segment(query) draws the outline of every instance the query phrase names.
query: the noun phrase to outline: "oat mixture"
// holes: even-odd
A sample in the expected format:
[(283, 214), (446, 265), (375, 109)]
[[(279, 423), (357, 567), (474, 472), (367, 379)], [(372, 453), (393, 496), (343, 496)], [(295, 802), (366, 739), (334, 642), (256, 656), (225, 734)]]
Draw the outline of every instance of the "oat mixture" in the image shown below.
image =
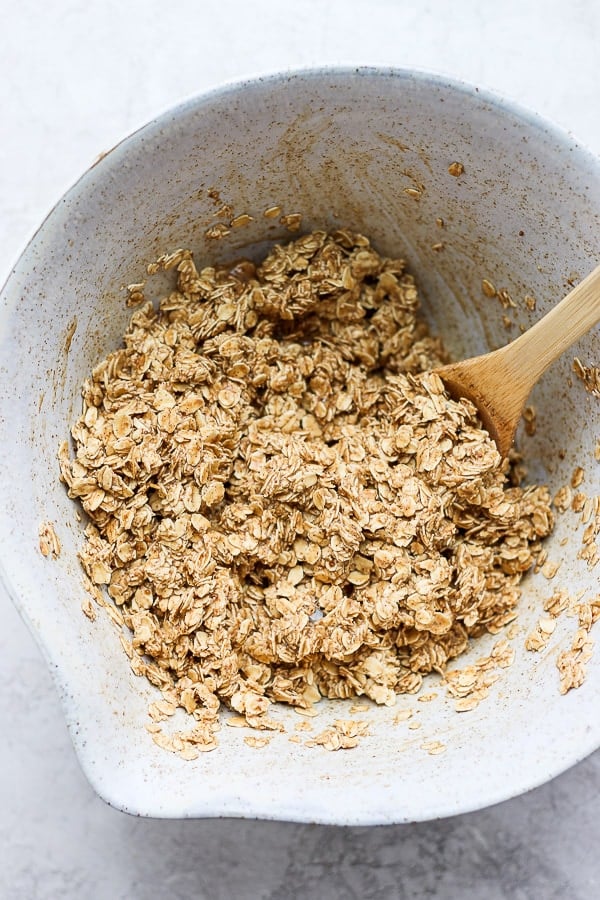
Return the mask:
[[(520, 486), (511, 463), (503, 462), (469, 401), (452, 401), (432, 369), (447, 359), (443, 348), (417, 316), (418, 291), (402, 260), (380, 258), (363, 235), (312, 233), (274, 250), (258, 267), (245, 260), (229, 268), (198, 268), (186, 249), (163, 257), (148, 271), (173, 270), (173, 291), (155, 307), (144, 299), (144, 283), (133, 285), (130, 300), (145, 303), (133, 315), (122, 346), (96, 367), (83, 387), (84, 412), (73, 428), (74, 457), (61, 447), (61, 476), (90, 518), (80, 560), (96, 591), (105, 585), (131, 635), (123, 643), (135, 670), (163, 689), (150, 726), (155, 741), (190, 758), (215, 746), (221, 704), (235, 710), (251, 727), (279, 728), (268, 709), (275, 700), (309, 713), (319, 698), (365, 697), (392, 706), (397, 693), (417, 693), (427, 672), (444, 672), (447, 662), (467, 650), (470, 639), (499, 629), (514, 618), (522, 575), (531, 567), (553, 525), (549, 492), (543, 486)], [(363, 729), (341, 719), (314, 742), (353, 746)], [(157, 724), (181, 706), (195, 719), (192, 730), (169, 739)], [(485, 691), (490, 680), (486, 669), (457, 676), (452, 685), (459, 702), (475, 687)]]

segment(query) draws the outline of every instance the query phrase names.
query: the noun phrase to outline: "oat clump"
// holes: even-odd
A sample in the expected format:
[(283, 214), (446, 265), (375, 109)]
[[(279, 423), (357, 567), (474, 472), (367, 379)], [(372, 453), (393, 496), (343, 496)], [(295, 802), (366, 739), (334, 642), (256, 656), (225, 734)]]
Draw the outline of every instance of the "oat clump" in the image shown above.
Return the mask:
[[(511, 484), (511, 464), (503, 462), (468, 401), (453, 401), (431, 369), (447, 360), (442, 346), (417, 316), (418, 290), (403, 261), (379, 256), (364, 236), (341, 231), (331, 235), (317, 231), (274, 249), (258, 267), (245, 260), (230, 267), (197, 269), (192, 254), (184, 249), (163, 257), (148, 271), (174, 270), (173, 291), (154, 308), (148, 301), (133, 315), (121, 348), (99, 363), (83, 386), (83, 414), (73, 428), (74, 457), (62, 446), (61, 476), (90, 518), (80, 561), (93, 584), (106, 587), (131, 634), (132, 667), (162, 689), (170, 709), (181, 705), (196, 721), (190, 738), (176, 737), (187, 758), (216, 745), (220, 705), (225, 703), (258, 729), (278, 727), (268, 714), (273, 700), (307, 710), (321, 698), (369, 697), (379, 704), (393, 704), (396, 693), (419, 691), (423, 677), (466, 650), (472, 637), (498, 629), (513, 618), (522, 576), (531, 566), (553, 523), (547, 488)], [(169, 743), (156, 724), (154, 737), (161, 745)]]

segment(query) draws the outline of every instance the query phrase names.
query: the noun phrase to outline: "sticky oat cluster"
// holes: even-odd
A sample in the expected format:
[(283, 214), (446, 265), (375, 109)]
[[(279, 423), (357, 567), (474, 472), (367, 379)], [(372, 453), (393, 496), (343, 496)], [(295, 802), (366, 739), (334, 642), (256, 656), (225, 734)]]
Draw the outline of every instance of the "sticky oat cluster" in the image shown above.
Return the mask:
[(148, 271), (173, 270), (173, 291), (155, 306), (144, 300), (144, 284), (133, 285), (133, 300), (144, 303), (133, 315), (122, 346), (96, 367), (83, 387), (83, 414), (72, 430), (75, 456), (63, 445), (60, 466), (71, 497), (78, 499), (89, 518), (80, 561), (94, 586), (106, 586), (132, 636), (124, 645), (135, 669), (164, 690), (153, 716), (159, 721), (181, 705), (194, 719), (191, 730), (172, 739), (152, 725), (156, 742), (190, 757), (216, 745), (220, 706), (225, 703), (255, 728), (279, 728), (268, 710), (274, 700), (307, 710), (322, 697), (344, 698), (361, 695), (391, 706), (397, 693), (418, 691), (424, 677), (467, 649), (470, 638), (499, 628), (514, 617), (522, 574), (529, 569), (553, 523), (546, 487), (518, 485), (467, 401), (452, 401), (432, 369), (446, 359), (443, 348), (417, 316), (418, 291), (402, 260), (381, 258), (362, 235), (313, 232), (273, 250), (259, 266), (245, 260), (229, 267), (198, 269), (187, 249), (164, 256)]

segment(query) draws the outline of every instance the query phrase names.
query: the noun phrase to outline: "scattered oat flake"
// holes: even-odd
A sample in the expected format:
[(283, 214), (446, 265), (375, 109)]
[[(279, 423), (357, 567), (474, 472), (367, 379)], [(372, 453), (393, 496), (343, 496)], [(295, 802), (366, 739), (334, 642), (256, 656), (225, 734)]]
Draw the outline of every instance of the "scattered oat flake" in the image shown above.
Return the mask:
[(559, 654), (556, 665), (559, 672), (559, 690), (561, 694), (565, 694), (572, 689), (576, 689), (584, 683), (586, 676), (586, 670), (585, 665), (580, 659), (580, 652), (571, 648)]
[(81, 608), (86, 617), (92, 621), (95, 621), (96, 617), (96, 610), (89, 597), (85, 597), (82, 601)]
[(565, 484), (558, 490), (553, 499), (553, 506), (561, 513), (566, 512), (572, 504), (573, 494), (570, 486)]
[(161, 726), (157, 723), (147, 723), (145, 726), (146, 731), (151, 734), (156, 734), (162, 732)]
[(443, 251), (444, 247), (445, 246), (443, 242), (437, 242), (431, 245), (431, 249), (436, 252)]
[[(173, 745), (171, 737), (166, 734), (160, 730), (155, 731), (151, 732), (152, 740), (162, 749), (167, 750), (173, 752)], [(148, 725), (145, 729), (149, 730)]]
[(294, 707), (294, 711), (299, 715), (305, 717), (313, 718), (318, 716), (318, 710), (313, 707)]
[(249, 727), (248, 723), (245, 717), (241, 716), (232, 716), (225, 719), (227, 727), (240, 728), (245, 728)]
[(576, 357), (573, 361), (573, 370), (577, 376), (582, 382), (586, 390), (596, 397), (600, 397), (600, 370), (598, 367), (585, 365)]
[(184, 744), (182, 748), (178, 750), (178, 755), (183, 759), (187, 761), (192, 761), (199, 758), (199, 748), (195, 746), (188, 744)]
[(584, 504), (582, 512), (581, 520), (583, 524), (588, 524), (593, 514), (596, 520), (597, 519), (599, 506), (598, 508), (599, 498), (597, 497), (587, 497)]
[(460, 698), (455, 701), (454, 708), (456, 712), (466, 712), (471, 711), (477, 707), (481, 701), (487, 694), (482, 694), (480, 695), (469, 695)]
[(218, 218), (221, 218), (229, 220), (233, 218), (233, 214), (234, 210), (231, 204), (225, 203), (216, 210), (213, 215)]
[(436, 692), (432, 692), (427, 694), (423, 694), (417, 697), (418, 702), (427, 703), (432, 701), (437, 698), (438, 694)]
[(514, 301), (509, 293), (506, 289), (503, 288), (498, 290), (496, 295), (504, 309), (517, 308), (517, 305)]
[(482, 281), (482, 290), (485, 296), (491, 298), (495, 298), (497, 294), (496, 288), (492, 282), (485, 278)]
[(74, 335), (77, 329), (78, 321), (76, 316), (74, 316), (66, 330), (64, 344), (64, 350), (65, 354), (69, 353)]
[(571, 598), (566, 590), (559, 588), (553, 592), (553, 594), (544, 601), (544, 610), (552, 616), (556, 618), (571, 605)]
[(578, 628), (572, 639), (569, 647), (561, 652), (557, 658), (556, 665), (559, 672), (559, 690), (561, 694), (565, 694), (570, 690), (578, 688), (584, 683), (587, 673), (586, 666), (593, 654), (594, 642), (589, 633), (594, 624), (600, 617), (600, 595), (586, 601), (581, 602), (586, 591), (582, 591), (575, 597), (568, 597), (568, 607), (564, 597), (557, 612), (562, 612), (566, 605), (568, 615), (576, 615), (578, 622)]
[(571, 486), (574, 490), (580, 486), (584, 479), (585, 474), (584, 470), (581, 466), (577, 466), (574, 470), (571, 477)]
[(578, 558), (586, 562), (588, 569), (594, 569), (600, 560), (600, 553), (597, 545), (594, 541), (585, 545), (578, 553)]
[(535, 311), (536, 307), (536, 299), (532, 296), (526, 295), (524, 299), (525, 304), (527, 308), (531, 311)]
[(155, 721), (160, 722), (173, 715), (176, 710), (176, 705), (165, 700), (159, 700), (149, 705), (149, 716)]
[(288, 231), (294, 232), (299, 230), (301, 223), (302, 219), (302, 215), (299, 213), (295, 213), (293, 214), (286, 214), (281, 216), (279, 220), (280, 224), (287, 228)]
[(514, 663), (515, 655), (515, 649), (506, 640), (496, 645), (492, 652), (491, 657), (497, 666), (501, 668), (508, 668)]
[(253, 217), (247, 214), (240, 214), (231, 220), (230, 225), (232, 228), (236, 228), (243, 227), (249, 224), (253, 221)]
[(61, 546), (60, 541), (56, 533), (53, 523), (47, 521), (41, 523), (38, 530), (39, 536), (39, 549), (43, 556), (47, 557), (58, 558), (61, 552)]
[(254, 748), (262, 748), (268, 745), (272, 739), (272, 735), (258, 736), (250, 735), (244, 737), (244, 743), (248, 746)]
[(461, 176), (464, 172), (464, 165), (460, 162), (456, 161), (451, 163), (448, 169), (449, 174), (455, 177)]
[(410, 722), (408, 726), (409, 730), (417, 730), (421, 728), (421, 724), (419, 721), (415, 720)]
[(423, 742), (420, 746), (420, 748), (427, 751), (431, 755), (438, 755), (446, 751), (447, 748), (446, 745), (439, 741), (433, 740), (435, 741), (429, 741)]
[(508, 610), (508, 611), (496, 617), (493, 622), (488, 623), (487, 628), (488, 632), (494, 635), (498, 634), (503, 631), (505, 627), (515, 620), (517, 616), (517, 610)]
[(357, 720), (337, 720), (330, 726), (305, 744), (310, 747), (321, 746), (328, 751), (335, 751), (343, 749), (352, 749), (358, 745), (360, 738), (368, 734), (368, 723)]
[(126, 305), (130, 307), (136, 306), (146, 301), (144, 290), (146, 282), (145, 281), (129, 284), (126, 288)]
[(393, 724), (397, 725), (409, 720), (413, 716), (413, 712), (410, 708), (397, 711), (394, 715), (393, 720)]
[(206, 238), (213, 240), (220, 240), (230, 234), (230, 229), (223, 223), (217, 223), (207, 229), (206, 229), (204, 233)]
[(527, 435), (532, 436), (537, 432), (536, 409), (530, 405), (525, 407), (522, 414), (525, 424), (525, 431)]
[(420, 200), (422, 195), (422, 191), (415, 188), (408, 187), (403, 189), (405, 194), (406, 194), (415, 200)]
[(562, 564), (562, 560), (558, 561), (559, 562), (548, 561), (544, 564), (541, 570), (542, 574), (545, 578), (549, 580), (553, 579), (556, 575), (559, 569)]
[(532, 651), (541, 651), (545, 648), (556, 626), (556, 619), (550, 616), (546, 616), (539, 619), (533, 631), (528, 636), (525, 641), (525, 649)]
[(312, 731), (313, 726), (310, 722), (306, 721), (302, 721), (295, 724), (295, 731)]
[(280, 206), (275, 205), (267, 208), (263, 211), (263, 216), (268, 219), (278, 218), (281, 214), (282, 210)]

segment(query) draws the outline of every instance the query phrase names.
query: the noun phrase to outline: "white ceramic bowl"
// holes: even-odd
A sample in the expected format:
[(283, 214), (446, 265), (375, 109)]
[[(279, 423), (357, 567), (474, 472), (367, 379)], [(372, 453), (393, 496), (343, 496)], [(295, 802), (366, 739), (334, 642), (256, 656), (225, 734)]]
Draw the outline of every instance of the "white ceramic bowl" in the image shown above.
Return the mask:
[[(133, 813), (158, 816), (244, 816), (345, 824), (403, 822), (460, 813), (511, 797), (551, 778), (600, 746), (600, 653), (591, 660), (587, 681), (580, 689), (559, 697), (555, 657), (577, 625), (563, 618), (545, 654), (526, 653), (523, 633), (515, 639), (516, 661), (477, 710), (459, 716), (439, 685), (437, 701), (423, 705), (403, 696), (398, 705), (419, 708), (420, 731), (392, 724), (394, 709), (374, 708), (367, 713), (373, 735), (352, 751), (332, 753), (292, 743), (283, 734), (261, 751), (245, 746), (240, 729), (222, 728), (219, 749), (188, 763), (157, 748), (143, 729), (153, 688), (131, 674), (120, 644), (104, 613), (92, 624), (79, 611), (84, 592), (76, 553), (83, 529), (58, 477), (56, 452), (80, 409), (79, 386), (91, 367), (118, 343), (130, 314), (124, 303), (123, 285), (142, 278), (147, 263), (163, 251), (191, 245), (201, 261), (261, 254), (270, 243), (290, 235), (261, 216), (273, 204), (304, 214), (303, 230), (344, 225), (367, 233), (382, 252), (405, 255), (421, 286), (426, 316), (458, 358), (499, 346), (558, 302), (572, 280), (583, 277), (597, 260), (600, 231), (600, 168), (598, 161), (543, 121), (477, 89), (415, 72), (364, 69), (303, 72), (242, 83), (187, 102), (136, 132), (93, 166), (53, 209), (17, 263), (3, 290), (0, 320), (0, 493), (0, 548), (3, 581), (42, 647), (59, 690), (77, 755), (92, 785), (110, 804)], [(600, 429), (600, 407), (572, 376), (569, 353), (544, 376), (535, 394), (538, 434), (522, 441), (532, 475), (558, 489), (578, 463), (585, 467), (585, 493), (600, 494), (599, 468), (592, 453)], [(547, 545), (550, 558), (563, 563), (553, 583), (532, 574), (524, 580), (520, 622), (528, 629), (554, 586), (596, 591), (597, 574), (577, 558), (582, 528), (566, 513)], [(215, 210), (209, 188), (255, 220), (216, 244), (203, 238)], [(501, 304), (482, 295), (483, 276), (508, 290), (517, 303), (512, 333), (503, 326)], [(43, 559), (38, 549), (38, 526), (45, 519), (54, 522), (63, 547), (59, 560)], [(588, 361), (600, 360), (599, 334), (581, 340), (576, 352)], [(447, 744), (446, 754), (431, 757), (419, 747), (428, 738)], [(319, 723), (341, 715), (340, 704), (324, 704)], [(447, 168), (454, 160), (464, 163), (464, 176), (451, 178)], [(419, 202), (403, 190), (417, 183), (425, 186)], [(491, 636), (472, 649), (473, 660), (492, 645)], [(299, 719), (290, 709), (282, 715), (290, 733)], [(524, 305), (526, 293), (538, 299), (535, 313)]]

